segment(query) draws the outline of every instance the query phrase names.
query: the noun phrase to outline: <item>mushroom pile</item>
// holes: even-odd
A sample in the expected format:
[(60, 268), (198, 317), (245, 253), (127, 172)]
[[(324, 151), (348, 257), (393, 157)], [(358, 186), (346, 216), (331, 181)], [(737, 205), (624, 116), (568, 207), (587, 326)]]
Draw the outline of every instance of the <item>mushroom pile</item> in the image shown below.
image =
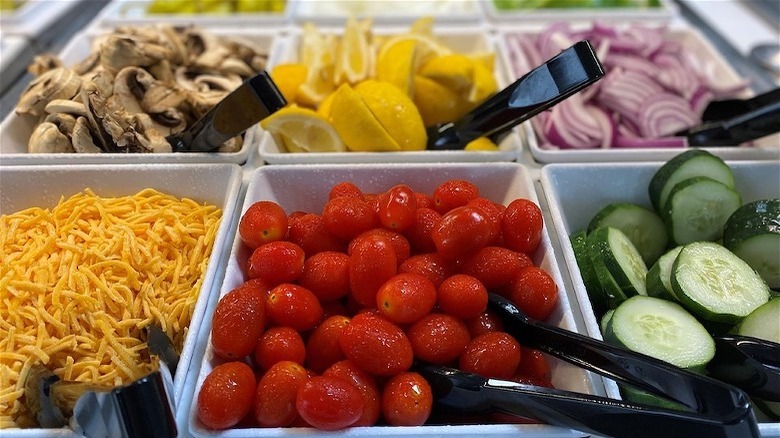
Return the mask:
[[(23, 92), (15, 109), (20, 116), (31, 117), (38, 121), (28, 141), (28, 151), (32, 153), (100, 153), (171, 152), (172, 148), (165, 137), (184, 131), (230, 92), (265, 68), (268, 55), (254, 48), (250, 42), (211, 34), (195, 27), (175, 27), (168, 25), (138, 27), (118, 27), (114, 32), (95, 39), (90, 56), (70, 68), (64, 66), (59, 59), (51, 55), (38, 56), (29, 69), (36, 77)], [(218, 152), (234, 152), (241, 149), (243, 138), (237, 135), (218, 148)]]

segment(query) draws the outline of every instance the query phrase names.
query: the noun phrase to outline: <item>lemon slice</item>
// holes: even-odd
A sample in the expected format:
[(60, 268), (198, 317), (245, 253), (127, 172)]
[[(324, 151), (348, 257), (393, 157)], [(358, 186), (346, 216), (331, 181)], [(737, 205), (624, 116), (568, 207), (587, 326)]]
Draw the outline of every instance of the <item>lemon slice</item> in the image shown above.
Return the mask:
[(435, 57), (448, 55), (452, 53), (451, 49), (439, 42), (431, 36), (407, 33), (405, 34), (397, 35), (386, 40), (380, 49), (376, 59), (381, 59), (386, 56), (386, 52), (399, 42), (406, 40), (412, 40), (417, 43), (413, 71), (417, 72), (421, 66), (425, 64)]
[(414, 70), (417, 42), (413, 39), (401, 39), (396, 42), (386, 50), (383, 51), (383, 55), (377, 60), (376, 71), (376, 77), (378, 80), (388, 82), (396, 86), (408, 96), (412, 96), (413, 85), (412, 81)]
[(293, 106), (289, 106), (281, 109), (261, 121), (261, 126), (273, 136), (278, 145), (283, 146), (289, 152), (344, 152), (346, 148), (337, 131), (326, 118), (310, 109)]
[(349, 150), (362, 152), (375, 151), (400, 151), (401, 147), (397, 143), (374, 115), (362, 97), (348, 84), (342, 84), (337, 90), (330, 105), (330, 118), (336, 130)]
[(353, 84), (365, 79), (368, 75), (370, 62), (369, 35), (372, 21), (368, 19), (360, 22), (351, 17), (347, 21), (343, 35), (338, 46), (337, 55), (334, 72), (334, 84), (337, 85), (346, 82)]
[[(419, 112), (411, 99), (398, 88), (389, 83), (373, 80), (368, 80), (362, 82), (355, 87), (355, 91), (359, 94), (373, 115), (401, 149), (407, 151), (424, 150), (427, 143), (427, 133)], [(336, 109), (334, 105), (332, 116), (335, 116)]]
[(424, 16), (414, 21), (410, 27), (409, 33), (424, 36), (433, 37), (433, 32), (434, 18), (431, 16)]

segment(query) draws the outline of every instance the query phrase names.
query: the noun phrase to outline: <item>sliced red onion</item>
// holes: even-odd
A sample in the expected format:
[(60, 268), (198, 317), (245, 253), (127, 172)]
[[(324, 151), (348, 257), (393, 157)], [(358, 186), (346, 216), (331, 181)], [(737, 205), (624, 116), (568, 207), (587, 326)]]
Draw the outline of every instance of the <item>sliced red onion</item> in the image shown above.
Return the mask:
[(588, 29), (573, 30), (568, 23), (560, 22), (551, 25), (538, 34), (510, 34), (505, 37), (510, 52), (522, 52), (510, 58), (514, 72), (518, 78), (578, 40), (587, 39), (595, 47), (607, 73), (602, 80), (550, 110), (531, 119), (531, 124), (537, 135), (540, 147), (548, 148), (619, 147), (685, 147), (685, 139), (664, 137), (678, 131), (700, 123), (700, 115), (708, 103), (715, 98), (737, 97), (747, 86), (746, 81), (724, 84), (716, 78), (715, 64), (701, 59), (685, 47), (683, 42), (666, 38), (667, 28), (639, 25), (617, 26), (597, 21)]

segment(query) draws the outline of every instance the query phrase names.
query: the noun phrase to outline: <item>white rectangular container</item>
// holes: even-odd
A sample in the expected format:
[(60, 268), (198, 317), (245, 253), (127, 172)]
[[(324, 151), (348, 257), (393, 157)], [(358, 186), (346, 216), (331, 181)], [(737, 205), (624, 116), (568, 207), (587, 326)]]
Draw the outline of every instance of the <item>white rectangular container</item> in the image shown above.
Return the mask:
[[(257, 125), (246, 131), (241, 149), (235, 152), (157, 153), (153, 154), (135, 153), (120, 154), (106, 153), (44, 153), (34, 154), (28, 153), (28, 140), (37, 122), (35, 117), (19, 115), (12, 111), (0, 125), (0, 165), (62, 164), (178, 163), (193, 163), (216, 162), (244, 164), (252, 150), (258, 148), (263, 133)], [(254, 44), (257, 49), (268, 53), (268, 64), (272, 61), (277, 45), (275, 33), (271, 31), (256, 31), (243, 29), (211, 28), (207, 31), (216, 35), (236, 37)], [(90, 29), (77, 34), (62, 51), (59, 56), (65, 66), (70, 66), (88, 57), (93, 50), (92, 44), (95, 39), (109, 30)]]
[[(507, 204), (516, 198), (523, 197), (539, 202), (527, 169), (518, 163), (454, 163), (438, 164), (434, 167), (423, 163), (382, 164), (285, 165), (263, 166), (255, 170), (250, 181), (241, 214), (253, 203), (260, 200), (276, 201), (289, 213), (297, 210), (318, 212), (322, 210), (332, 186), (343, 181), (351, 181), (366, 193), (378, 193), (400, 183), (406, 183), (415, 190), (430, 194), (442, 182), (448, 179), (467, 179), (479, 187), (482, 195), (496, 202)], [(348, 436), (393, 436), (416, 437), (443, 436), (467, 436), (514, 437), (518, 434), (545, 437), (572, 437), (585, 435), (565, 428), (542, 425), (522, 425), (490, 424), (475, 426), (370, 427), (352, 428), (341, 432)], [(207, 429), (198, 421), (196, 411), (197, 395), (205, 378), (218, 362), (210, 344), (209, 323), (214, 307), (209, 307), (199, 342), (207, 344), (197, 382), (185, 398), (190, 403), (189, 430), (195, 437), (282, 437), (319, 434), (326, 434), (321, 431), (300, 428), (234, 429), (216, 432)], [(533, 255), (534, 263), (547, 271), (561, 288), (559, 304), (549, 319), (548, 323), (573, 331), (579, 331), (580, 322), (575, 299), (566, 293), (546, 227), (539, 249)], [(552, 381), (557, 388), (604, 395), (601, 378), (565, 362), (551, 359)], [(240, 265), (248, 251), (236, 234), (220, 293), (222, 297), (245, 281)], [(195, 364), (202, 359), (196, 357)]]
[[(515, 161), (518, 157), (527, 131), (530, 131), (530, 125), (522, 124), (500, 141), (498, 151), (466, 151), (460, 150), (438, 151), (427, 150), (422, 151), (386, 152), (333, 152), (325, 153), (287, 152), (285, 148), (278, 145), (271, 135), (266, 135), (260, 145), (260, 156), (264, 162), (274, 164), (327, 163), (372, 163), (411, 162), (472, 162), (495, 161)], [(490, 51), (496, 52), (494, 73), (499, 89), (508, 85), (505, 76), (506, 69), (502, 63), (504, 58), (497, 52), (499, 49), (494, 39), (485, 29), (476, 26), (453, 28), (436, 26), (434, 30), (436, 40), (456, 53), (482, 53)], [(274, 59), (274, 65), (299, 61), (300, 31), (291, 33), (278, 55)], [(407, 32), (409, 26), (374, 26), (373, 34), (386, 37)], [(340, 33), (344, 23), (335, 27), (320, 27), (323, 33)]]
[(54, 27), (58, 26), (58, 21), (73, 12), (84, 0), (26, 0), (17, 9), (0, 13), (0, 26), (3, 36), (10, 35), (16, 35), (28, 37), (32, 40), (50, 40), (52, 35), (44, 35)]
[(389, 24), (409, 24), (423, 16), (434, 16), (438, 24), (469, 24), (482, 23), (484, 19), (484, 12), (481, 7), (478, 0), (388, 0), (384, 1), (372, 0), (297, 0), (293, 14), (294, 23), (311, 22), (325, 24), (343, 24), (349, 16), (372, 19), (374, 23)]
[(149, 13), (148, 9), (154, 0), (112, 0), (100, 13), (93, 23), (98, 26), (112, 26), (132, 24), (136, 25), (140, 24), (169, 23), (179, 25), (192, 25), (209, 27), (229, 25), (243, 27), (255, 27), (259, 29), (282, 28), (290, 22), (293, 4), (297, 0), (288, 0), (283, 11), (279, 12), (214, 13), (193, 14), (189, 13), (176, 14), (172, 13)]
[[(640, 161), (664, 161), (681, 152), (681, 148), (614, 148), (564, 149), (549, 149), (541, 147), (535, 129), (528, 129), (527, 142), (531, 153), (535, 160), (542, 163), (575, 162)], [(703, 67), (708, 69), (723, 85), (738, 84), (742, 79), (717, 50), (699, 31), (688, 25), (677, 23), (669, 26), (667, 36), (671, 40), (680, 42), (684, 48), (706, 63)], [(726, 160), (747, 160), (780, 159), (780, 133), (756, 141), (754, 146), (705, 147), (705, 149)], [(499, 53), (507, 57), (502, 61), (507, 70), (507, 77), (511, 80), (520, 76), (512, 67), (511, 56), (512, 49), (506, 42), (507, 34), (534, 35), (545, 29), (538, 22), (520, 31), (511, 29), (499, 32), (496, 43), (503, 47)], [(592, 23), (580, 23), (573, 25), (574, 29), (592, 25)], [(746, 90), (742, 97), (749, 97), (753, 93)]]
[[(174, 379), (173, 394), (168, 395), (178, 404), (176, 409), (189, 408), (181, 403), (182, 394), (187, 391), (183, 384), (189, 373), (200, 327), (207, 308), (213, 308), (236, 223), (235, 216), (240, 191), (242, 174), (239, 166), (235, 164), (190, 164), (186, 165), (168, 164), (123, 164), (115, 165), (0, 166), (0, 179), (2, 186), (0, 193), (0, 214), (8, 214), (31, 207), (51, 208), (55, 206), (62, 196), (68, 197), (90, 187), (97, 195), (106, 197), (131, 195), (147, 188), (152, 188), (177, 197), (187, 197), (201, 203), (206, 202), (219, 207), (222, 211), (222, 217), (199, 295), (195, 306)], [(3, 438), (80, 436), (66, 428), (62, 429), (26, 429), (4, 430), (0, 433)], [(179, 425), (180, 433), (187, 429)]]
[(479, 0), (485, 12), (488, 22), (500, 25), (513, 26), (519, 23), (526, 24), (550, 23), (561, 21), (588, 21), (593, 20), (619, 22), (655, 22), (660, 23), (670, 21), (677, 13), (677, 6), (670, 0), (660, 0), (660, 6), (647, 8), (627, 7), (580, 7), (560, 8), (542, 7), (534, 9), (500, 9), (496, 7), (495, 0)]
[[(572, 281), (575, 296), (581, 310), (588, 336), (602, 340), (599, 324), (595, 317), (568, 237), (576, 231), (587, 228), (589, 222), (600, 209), (612, 202), (632, 202), (651, 208), (648, 191), (649, 182), (662, 163), (650, 162), (646, 163), (589, 163), (585, 165), (571, 163), (546, 165), (541, 170), (541, 184), (549, 206), (554, 228), (562, 250), (562, 256)], [(780, 198), (780, 161), (731, 161), (727, 163), (733, 171), (736, 190), (741, 194), (743, 203), (770, 198)], [(780, 430), (780, 423), (761, 423), (762, 435), (775, 436)], [(614, 381), (604, 378), (606, 390), (610, 397), (619, 398), (619, 391)]]

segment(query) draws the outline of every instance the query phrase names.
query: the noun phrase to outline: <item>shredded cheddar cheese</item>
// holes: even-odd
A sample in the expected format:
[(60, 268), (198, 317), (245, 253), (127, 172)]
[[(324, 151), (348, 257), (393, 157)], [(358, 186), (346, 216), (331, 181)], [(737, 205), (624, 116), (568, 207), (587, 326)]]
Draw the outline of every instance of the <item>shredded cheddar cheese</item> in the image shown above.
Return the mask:
[(62, 199), (53, 209), (31, 208), (0, 217), (0, 428), (33, 426), (34, 422), (24, 404), (24, 383), (32, 365), (43, 364), (61, 378), (104, 385), (122, 385), (137, 379), (151, 371), (146, 344), (141, 341), (143, 329), (152, 324), (158, 324), (180, 349), (183, 344), (214, 243), (222, 211), (215, 206), (177, 198), (149, 189), (126, 197), (102, 198), (88, 189), (67, 199)]

